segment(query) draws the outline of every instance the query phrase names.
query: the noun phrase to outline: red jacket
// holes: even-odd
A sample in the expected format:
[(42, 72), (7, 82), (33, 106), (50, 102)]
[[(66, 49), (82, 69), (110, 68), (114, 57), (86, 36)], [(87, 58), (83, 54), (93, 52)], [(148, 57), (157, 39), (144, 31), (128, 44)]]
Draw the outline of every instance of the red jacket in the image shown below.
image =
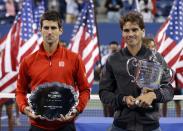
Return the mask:
[[(20, 110), (23, 114), (24, 107), (28, 106), (26, 95), (28, 91), (33, 91), (37, 86), (46, 82), (58, 82), (65, 83), (69, 85), (71, 85), (76, 88), (77, 87), (79, 91), (79, 103), (77, 107), (77, 111), (81, 112), (83, 111), (89, 99), (90, 93), (89, 85), (85, 74), (85, 69), (82, 61), (80, 57), (76, 54), (70, 51), (63, 47), (59, 46), (58, 47), (56, 51), (50, 56), (48, 56), (43, 47), (43, 45), (41, 45), (39, 50), (25, 58), (22, 62), (20, 66), (18, 80), (17, 79), (16, 100)], [(30, 121), (32, 125), (37, 126), (41, 128), (48, 129), (56, 129), (64, 125), (64, 123), (57, 121), (49, 121), (43, 120), (37, 119), (39, 120), (33, 120), (31, 119)]]

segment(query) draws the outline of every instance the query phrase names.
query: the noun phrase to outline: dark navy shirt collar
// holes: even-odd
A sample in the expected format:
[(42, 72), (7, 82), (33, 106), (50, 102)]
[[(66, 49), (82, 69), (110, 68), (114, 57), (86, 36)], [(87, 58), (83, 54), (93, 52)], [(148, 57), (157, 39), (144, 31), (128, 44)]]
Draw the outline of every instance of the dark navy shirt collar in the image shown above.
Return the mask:
[[(142, 45), (140, 50), (139, 51), (136, 55), (137, 56), (143, 56), (146, 52), (147, 48), (143, 45)], [(130, 52), (126, 46), (124, 49), (125, 54), (129, 56), (133, 56)]]

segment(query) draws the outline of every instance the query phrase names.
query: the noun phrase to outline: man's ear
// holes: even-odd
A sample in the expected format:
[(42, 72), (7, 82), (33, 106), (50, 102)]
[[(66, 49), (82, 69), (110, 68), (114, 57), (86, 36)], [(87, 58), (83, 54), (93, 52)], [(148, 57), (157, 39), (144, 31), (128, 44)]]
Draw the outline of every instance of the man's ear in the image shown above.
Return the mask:
[(60, 28), (60, 34), (64, 33), (63, 32), (63, 28)]
[(41, 28), (40, 26), (39, 31), (42, 32), (42, 27)]
[(143, 32), (142, 36), (145, 37), (145, 29), (142, 30)]

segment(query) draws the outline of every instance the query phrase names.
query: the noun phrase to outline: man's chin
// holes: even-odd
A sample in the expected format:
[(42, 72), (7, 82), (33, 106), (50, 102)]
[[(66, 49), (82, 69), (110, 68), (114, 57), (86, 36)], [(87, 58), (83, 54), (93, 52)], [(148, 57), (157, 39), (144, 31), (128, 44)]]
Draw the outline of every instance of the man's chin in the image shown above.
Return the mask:
[(139, 44), (128, 44), (127, 46), (132, 48), (136, 48), (140, 47)]
[(136, 46), (138, 44), (131, 42), (129, 42), (128, 45), (131, 46)]

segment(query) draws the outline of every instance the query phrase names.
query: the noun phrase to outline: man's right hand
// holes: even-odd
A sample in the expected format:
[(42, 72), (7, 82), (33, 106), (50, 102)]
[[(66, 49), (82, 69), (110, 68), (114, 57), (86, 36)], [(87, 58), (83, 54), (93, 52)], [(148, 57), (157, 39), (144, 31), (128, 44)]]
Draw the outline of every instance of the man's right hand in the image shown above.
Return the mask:
[(136, 99), (132, 96), (126, 96), (125, 101), (126, 105), (127, 103), (128, 108), (133, 108), (137, 105), (135, 105), (135, 101)]
[(26, 106), (24, 109), (24, 113), (30, 118), (33, 119), (37, 119), (38, 118), (42, 119), (43, 118), (39, 115), (35, 115), (35, 114), (30, 106)]

